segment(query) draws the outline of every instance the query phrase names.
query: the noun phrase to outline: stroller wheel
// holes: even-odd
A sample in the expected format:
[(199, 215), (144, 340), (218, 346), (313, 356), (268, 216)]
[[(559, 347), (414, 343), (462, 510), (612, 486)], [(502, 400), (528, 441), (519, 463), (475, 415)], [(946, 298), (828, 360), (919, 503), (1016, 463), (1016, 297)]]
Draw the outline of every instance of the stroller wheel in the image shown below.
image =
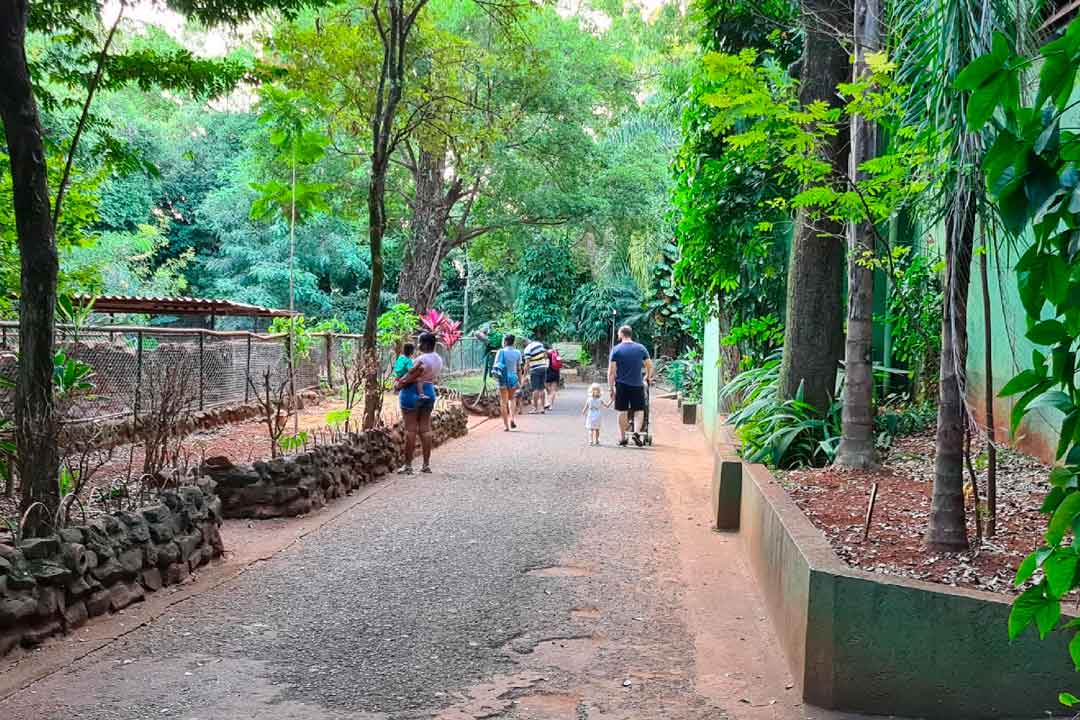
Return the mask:
[(646, 435), (645, 438), (645, 444), (651, 447), (653, 444), (651, 435)]

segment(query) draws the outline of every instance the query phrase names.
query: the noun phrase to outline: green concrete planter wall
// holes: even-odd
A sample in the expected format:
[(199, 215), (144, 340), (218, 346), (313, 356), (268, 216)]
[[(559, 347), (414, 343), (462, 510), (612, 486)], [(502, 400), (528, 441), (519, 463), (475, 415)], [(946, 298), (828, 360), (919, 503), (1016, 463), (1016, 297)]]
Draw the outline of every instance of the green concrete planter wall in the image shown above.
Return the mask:
[(738, 530), (797, 684), (806, 702), (829, 709), (935, 720), (1045, 717), (1047, 712), (1069, 715), (1057, 702), (1058, 692), (1080, 687), (1080, 676), (1071, 668), (1065, 635), (1055, 634), (1043, 642), (1032, 632), (1010, 644), (1006, 631), (1010, 602), (998, 595), (865, 572), (849, 567), (838, 558), (822, 533), (814, 527), (764, 466), (743, 464), (736, 493), (731, 468), (733, 444), (729, 428), (720, 427), (717, 434), (717, 473), (728, 473), (714, 480), (714, 517), (732, 517), (731, 502), (738, 503)]

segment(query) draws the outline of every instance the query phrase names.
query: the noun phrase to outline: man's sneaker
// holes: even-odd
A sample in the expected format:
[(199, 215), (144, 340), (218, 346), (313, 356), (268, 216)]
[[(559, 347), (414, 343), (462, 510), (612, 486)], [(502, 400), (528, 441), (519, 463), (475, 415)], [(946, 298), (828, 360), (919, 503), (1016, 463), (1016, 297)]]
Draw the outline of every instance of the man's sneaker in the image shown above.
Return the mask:
[(414, 471), (411, 465), (405, 465), (398, 470), (398, 474), (403, 475), (413, 475)]
[(632, 436), (633, 441), (637, 447), (643, 447), (643, 441), (640, 435), (635, 432)]
[(428, 466), (423, 466), (420, 472), (426, 474), (430, 474), (432, 473), (432, 469)]
[(619, 443), (618, 443), (620, 447), (626, 447), (628, 444), (628, 439), (624, 437), (624, 438), (620, 439)]

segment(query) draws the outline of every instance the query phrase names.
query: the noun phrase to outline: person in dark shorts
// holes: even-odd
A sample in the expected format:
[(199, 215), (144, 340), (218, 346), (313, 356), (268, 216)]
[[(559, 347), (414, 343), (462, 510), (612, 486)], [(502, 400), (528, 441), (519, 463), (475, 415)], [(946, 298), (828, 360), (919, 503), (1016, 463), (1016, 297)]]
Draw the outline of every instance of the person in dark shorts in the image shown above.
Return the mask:
[(551, 409), (555, 402), (561, 380), (561, 375), (562, 361), (557, 349), (552, 346), (548, 351), (549, 364), (546, 376), (546, 385), (547, 393), (545, 409)]
[(431, 415), (436, 402), (435, 382), (443, 368), (443, 360), (436, 352), (436, 336), (431, 333), (422, 333), (419, 338), (418, 343), (421, 354), (416, 358), (411, 369), (395, 382), (395, 389), (400, 391), (399, 397), (405, 432), (405, 463), (399, 472), (405, 474), (413, 474), (412, 463), (418, 436), (421, 444), (423, 464), (420, 472), (431, 473), (430, 460), (433, 441), (431, 426)]
[[(628, 445), (627, 432), (634, 420), (635, 413), (646, 409), (646, 384), (651, 383), (653, 370), (653, 362), (646, 348), (633, 340), (632, 328), (624, 325), (618, 330), (619, 342), (612, 350), (609, 363), (608, 376), (609, 391), (616, 410), (619, 414), (620, 446)], [(635, 431), (633, 438), (636, 445), (641, 446), (643, 441)]]
[(529, 374), (530, 384), (532, 395), (532, 409), (529, 414), (543, 413), (545, 408), (545, 398), (547, 374), (549, 367), (549, 360), (546, 348), (535, 333), (534, 338), (525, 348), (523, 352), (524, 358), (524, 364)]

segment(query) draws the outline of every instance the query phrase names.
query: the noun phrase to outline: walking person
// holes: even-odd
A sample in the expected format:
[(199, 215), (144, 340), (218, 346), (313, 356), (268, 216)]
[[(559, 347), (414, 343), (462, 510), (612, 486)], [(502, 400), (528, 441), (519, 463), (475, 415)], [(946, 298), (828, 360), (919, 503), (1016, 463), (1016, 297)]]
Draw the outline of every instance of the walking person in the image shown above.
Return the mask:
[(546, 377), (547, 400), (545, 409), (550, 409), (554, 406), (559, 387), (561, 380), (562, 361), (557, 349), (553, 345), (548, 351), (548, 356), (549, 364)]
[(600, 437), (602, 414), (603, 409), (610, 406), (611, 402), (604, 402), (601, 397), (601, 385), (594, 382), (590, 387), (588, 397), (581, 413), (586, 417), (585, 426), (589, 433), (589, 445), (594, 446), (600, 446)]
[(515, 416), (516, 394), (518, 389), (522, 362), (522, 354), (514, 346), (516, 338), (511, 333), (503, 337), (503, 347), (497, 352), (493, 366), (493, 375), (497, 378), (500, 403), (500, 412), (504, 425), (504, 431), (509, 431), (516, 428)]
[(399, 400), (405, 428), (405, 462), (399, 473), (409, 475), (413, 473), (412, 465), (418, 435), (421, 446), (423, 463), (421, 473), (431, 473), (430, 460), (432, 445), (431, 416), (436, 402), (435, 383), (443, 368), (443, 360), (435, 351), (437, 338), (434, 334), (425, 332), (420, 335), (418, 341), (420, 353), (407, 373), (396, 381), (395, 388), (400, 391)]
[(530, 386), (532, 397), (532, 409), (529, 414), (543, 413), (545, 409), (545, 397), (547, 374), (549, 363), (547, 351), (538, 333), (534, 333), (534, 338), (524, 349), (524, 362), (529, 372)]
[[(634, 426), (635, 414), (646, 409), (646, 384), (651, 384), (653, 371), (653, 362), (646, 348), (633, 340), (633, 329), (625, 324), (618, 330), (619, 342), (611, 352), (608, 371), (608, 380), (610, 395), (619, 414), (620, 446), (628, 446), (627, 431)], [(633, 442), (640, 447), (643, 443), (638, 432), (633, 432)]]

